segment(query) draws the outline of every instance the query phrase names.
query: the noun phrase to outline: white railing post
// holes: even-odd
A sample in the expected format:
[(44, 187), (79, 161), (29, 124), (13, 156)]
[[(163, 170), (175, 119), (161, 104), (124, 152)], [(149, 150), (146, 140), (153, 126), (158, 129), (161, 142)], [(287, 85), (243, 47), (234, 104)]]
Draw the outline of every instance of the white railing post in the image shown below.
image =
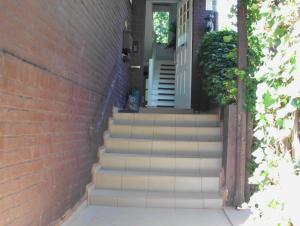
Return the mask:
[(152, 97), (153, 83), (155, 70), (156, 58), (156, 44), (157, 43), (153, 42), (152, 49), (152, 57), (153, 58), (149, 59), (149, 68), (148, 85), (148, 106), (152, 106)]
[(152, 104), (152, 91), (153, 81), (154, 65), (154, 59), (151, 58), (149, 61), (149, 70), (148, 85), (148, 106), (151, 106)]

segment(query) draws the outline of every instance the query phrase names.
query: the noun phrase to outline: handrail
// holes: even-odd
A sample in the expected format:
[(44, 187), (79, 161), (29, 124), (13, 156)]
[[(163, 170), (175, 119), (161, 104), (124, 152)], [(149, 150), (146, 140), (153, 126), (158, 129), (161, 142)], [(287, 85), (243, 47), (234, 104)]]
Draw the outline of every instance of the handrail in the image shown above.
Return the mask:
[(97, 109), (95, 119), (93, 125), (95, 125), (96, 132), (97, 130), (98, 132), (103, 124), (103, 122), (105, 117), (105, 113), (106, 113), (109, 106), (109, 104), (115, 88), (120, 76), (118, 65), (122, 62), (122, 61), (121, 57), (120, 59), (116, 61), (108, 77), (109, 78), (111, 78), (111, 80), (106, 82), (108, 83), (106, 84), (110, 84), (105, 91), (105, 93), (107, 93), (104, 103), (99, 103), (99, 105)]

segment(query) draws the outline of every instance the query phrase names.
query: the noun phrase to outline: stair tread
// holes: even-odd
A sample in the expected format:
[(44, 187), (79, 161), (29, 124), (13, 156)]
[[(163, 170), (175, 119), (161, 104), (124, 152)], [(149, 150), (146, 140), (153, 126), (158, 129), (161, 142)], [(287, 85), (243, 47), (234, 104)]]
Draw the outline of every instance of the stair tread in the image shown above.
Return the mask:
[(138, 197), (146, 197), (144, 196), (150, 197), (171, 198), (175, 198), (196, 199), (222, 199), (222, 196), (217, 192), (182, 192), (176, 191), (178, 192), (160, 191), (153, 191), (125, 190), (105, 189), (98, 189), (100, 188), (92, 190), (92, 194), (95, 195), (112, 196), (117, 197), (115, 196), (124, 197), (133, 197), (131, 196)]
[[(124, 115), (122, 116), (128, 115), (126, 116), (132, 115), (133, 117), (137, 115), (141, 115), (145, 118), (148, 117), (152, 118), (150, 117), (154, 116), (158, 118), (160, 117), (164, 117), (167, 115), (170, 117), (185, 118), (189, 117), (193, 117), (196, 119), (200, 120), (200, 119), (204, 120), (207, 118), (214, 121), (219, 121), (219, 116), (216, 114), (171, 114), (153, 113), (116, 113), (114, 117), (116, 118), (119, 116)], [(175, 108), (174, 110), (176, 110)]]
[(184, 142), (189, 143), (194, 142), (204, 144), (209, 143), (207, 144), (216, 143), (220, 144), (223, 142), (221, 141), (198, 141), (182, 140), (169, 140), (165, 139), (165, 140), (156, 139), (152, 139), (136, 138), (127, 138), (117, 137), (113, 137), (109, 136), (108, 138), (110, 139), (117, 140), (126, 140), (142, 142), (142, 141), (153, 142)]
[(130, 157), (136, 157), (155, 158), (175, 158), (180, 159), (178, 158), (185, 159), (221, 159), (222, 157), (222, 153), (199, 153), (198, 155), (194, 155), (176, 154), (177, 155), (171, 154), (161, 154), (157, 153), (153, 154), (141, 153), (142, 154), (131, 153), (127, 153), (105, 152), (102, 154), (107, 155), (113, 156)]
[(113, 121), (113, 126), (128, 127), (135, 127), (139, 128), (144, 127), (159, 127), (161, 129), (176, 129), (180, 130), (191, 129), (195, 129), (212, 130), (220, 130), (220, 126), (198, 126), (192, 125), (188, 126), (182, 125), (184, 126), (177, 126), (161, 125), (156, 124), (154, 125), (133, 124), (118, 124), (117, 122)]
[(161, 171), (139, 170), (129, 170), (109, 169), (105, 169), (101, 168), (97, 170), (97, 173), (108, 174), (126, 175), (139, 176), (154, 176), (165, 177), (163, 176), (170, 177), (186, 177), (190, 178), (209, 177), (219, 177), (219, 172), (215, 170), (204, 170), (200, 172), (185, 172), (179, 171), (175, 172), (165, 171)]

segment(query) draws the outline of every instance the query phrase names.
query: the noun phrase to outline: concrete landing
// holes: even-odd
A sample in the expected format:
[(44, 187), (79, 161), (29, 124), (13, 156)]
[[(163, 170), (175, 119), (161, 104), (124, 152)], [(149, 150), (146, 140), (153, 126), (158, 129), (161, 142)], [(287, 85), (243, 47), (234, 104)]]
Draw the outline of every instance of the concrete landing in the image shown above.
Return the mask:
[(65, 226), (232, 226), (223, 210), (188, 209), (180, 209), (136, 208), (117, 208), (111, 207), (89, 206), (77, 213), (67, 222), (62, 225)]

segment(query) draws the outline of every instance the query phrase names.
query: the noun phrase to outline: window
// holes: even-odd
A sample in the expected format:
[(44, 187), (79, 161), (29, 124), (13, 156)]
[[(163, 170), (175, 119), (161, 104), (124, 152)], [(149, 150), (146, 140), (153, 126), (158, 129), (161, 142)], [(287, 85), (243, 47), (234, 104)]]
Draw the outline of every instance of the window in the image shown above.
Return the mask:
[(153, 15), (153, 24), (154, 36), (154, 40), (156, 43), (167, 44), (169, 40), (169, 15), (170, 17), (169, 12), (154, 12)]

